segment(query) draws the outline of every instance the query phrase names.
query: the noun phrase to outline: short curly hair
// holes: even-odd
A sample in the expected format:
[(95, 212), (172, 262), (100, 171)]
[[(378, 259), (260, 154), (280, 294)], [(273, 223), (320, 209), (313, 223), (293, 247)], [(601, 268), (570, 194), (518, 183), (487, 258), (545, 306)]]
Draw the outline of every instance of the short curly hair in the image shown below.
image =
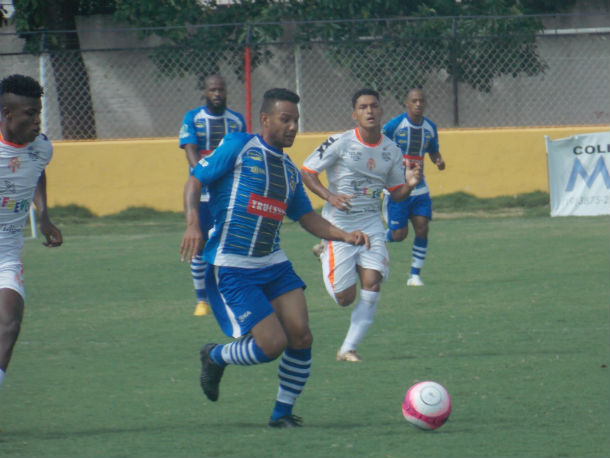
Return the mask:
[(0, 96), (10, 93), (20, 96), (30, 97), (31, 98), (41, 98), (44, 92), (43, 88), (41, 86), (34, 78), (19, 74), (13, 74), (0, 81)]

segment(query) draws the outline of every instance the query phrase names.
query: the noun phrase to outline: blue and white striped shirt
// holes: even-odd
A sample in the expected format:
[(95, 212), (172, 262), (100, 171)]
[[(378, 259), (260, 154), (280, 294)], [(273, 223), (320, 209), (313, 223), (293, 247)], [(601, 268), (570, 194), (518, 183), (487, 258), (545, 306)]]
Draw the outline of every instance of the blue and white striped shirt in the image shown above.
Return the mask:
[(422, 169), (422, 178), (420, 182), (411, 193), (411, 196), (421, 195), (429, 192), (423, 172), (424, 161), (423, 160), (426, 153), (431, 154), (438, 152), (439, 148), (437, 128), (435, 124), (427, 118), (424, 117), (420, 124), (416, 124), (410, 120), (407, 113), (404, 113), (392, 119), (385, 124), (382, 130), (384, 134), (394, 141), (401, 150), (405, 159), (421, 161)]
[(298, 168), (285, 153), (267, 144), (259, 135), (243, 133), (232, 133), (226, 135), (221, 144), (209, 155), (204, 158), (193, 168), (192, 175), (208, 187), (210, 194), (210, 210), (215, 224), (204, 250), (204, 259), (214, 265), (248, 268), (259, 268), (288, 260), (279, 243), (279, 232), (285, 215), (296, 221), (313, 209), (302, 183)]

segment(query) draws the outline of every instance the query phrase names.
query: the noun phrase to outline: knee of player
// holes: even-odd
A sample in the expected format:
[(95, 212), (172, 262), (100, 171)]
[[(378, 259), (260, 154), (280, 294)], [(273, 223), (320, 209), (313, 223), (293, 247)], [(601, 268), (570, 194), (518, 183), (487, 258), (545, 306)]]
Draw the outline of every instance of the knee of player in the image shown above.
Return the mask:
[(0, 320), (0, 334), (9, 335), (13, 340), (18, 336), (21, 327), (22, 317), (16, 314), (4, 320)]
[(339, 293), (335, 294), (335, 302), (342, 307), (346, 307), (350, 305), (354, 302), (355, 298), (355, 294), (346, 294)]
[(295, 349), (304, 349), (311, 348), (313, 343), (313, 336), (311, 332), (307, 326), (305, 329), (293, 335), (288, 336), (288, 347)]
[(395, 242), (399, 242), (404, 240), (407, 236), (407, 232), (409, 232), (405, 229), (400, 229), (392, 231), (392, 238)]
[(273, 339), (267, 339), (265, 342), (257, 343), (266, 356), (273, 360), (279, 357), (284, 351), (288, 345), (288, 341), (287, 337), (283, 334), (275, 336)]

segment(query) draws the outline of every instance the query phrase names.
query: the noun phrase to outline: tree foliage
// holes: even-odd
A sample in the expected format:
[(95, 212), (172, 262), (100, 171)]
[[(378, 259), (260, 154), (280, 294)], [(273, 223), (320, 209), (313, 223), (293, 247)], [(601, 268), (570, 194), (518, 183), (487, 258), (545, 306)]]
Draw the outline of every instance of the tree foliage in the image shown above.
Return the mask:
[[(156, 35), (163, 38), (165, 45), (151, 52), (151, 58), (164, 73), (171, 77), (192, 73), (201, 76), (218, 71), (222, 62), (227, 62), (239, 77), (243, 77), (243, 48), (248, 44), (251, 48), (251, 64), (254, 68), (272, 57), (270, 42), (289, 41), (306, 48), (313, 43), (332, 43), (327, 52), (332, 59), (352, 72), (361, 82), (402, 99), (408, 88), (423, 85), (431, 73), (443, 72), (455, 82), (464, 82), (481, 91), (489, 91), (495, 79), (502, 76), (535, 75), (544, 71), (545, 65), (537, 53), (535, 33), (542, 28), (541, 19), (526, 14), (559, 12), (575, 4), (575, 0), (309, 0), (236, 0), (229, 5), (213, 0), (73, 0), (15, 0), (16, 13), (13, 19), (19, 32), (42, 30), (74, 30), (76, 15), (112, 13), (118, 21), (137, 27), (141, 37)], [(56, 34), (46, 38), (45, 49), (77, 49), (76, 34)], [(407, 66), (389, 58), (406, 47), (411, 51)], [(27, 45), (33, 51), (42, 49), (38, 36), (28, 36)], [(361, 61), (363, 55), (376, 63), (374, 72)]]

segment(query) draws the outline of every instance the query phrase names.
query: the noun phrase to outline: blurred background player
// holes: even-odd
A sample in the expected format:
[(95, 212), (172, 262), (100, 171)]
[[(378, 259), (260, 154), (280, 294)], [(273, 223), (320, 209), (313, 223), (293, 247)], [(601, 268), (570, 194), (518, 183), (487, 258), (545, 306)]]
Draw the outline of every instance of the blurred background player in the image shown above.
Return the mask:
[(282, 149), (292, 145), (298, 129), (298, 95), (286, 89), (276, 88), (265, 92), (260, 113), (261, 134), (234, 133), (227, 135), (219, 147), (195, 166), (185, 187), (184, 202), (187, 225), (180, 248), (182, 259), (192, 259), (200, 248), (203, 241), (198, 225), (199, 197), (202, 185), (208, 185), (211, 193), (210, 206), (214, 226), (204, 250), (204, 256), (208, 263), (206, 286), (215, 318), (224, 333), (236, 339), (226, 344), (205, 343), (200, 353), (202, 367), (200, 381), (203, 392), (212, 401), (218, 401), (220, 381), (227, 365), (247, 366), (269, 362), (281, 356), (278, 369), (279, 387), (274, 408), (268, 423), (269, 427), (284, 428), (301, 426), (301, 419), (292, 413), (294, 403), (302, 391), (310, 374), (312, 337), (308, 322), (308, 313), (304, 292), (305, 284), (294, 271), (292, 265), (279, 245), (279, 235), (284, 215), (299, 222), (305, 229), (318, 237), (350, 243), (368, 245), (368, 237), (360, 231), (348, 233), (332, 225), (314, 211), (302, 183), (299, 170)]
[[(179, 137), (180, 147), (184, 149), (189, 166), (189, 171), (204, 157), (217, 147), (225, 135), (230, 132), (246, 132), (246, 124), (242, 115), (226, 107), (227, 97), (226, 83), (220, 75), (214, 74), (205, 77), (203, 93), (205, 100), (205, 105), (190, 111), (185, 114)], [(194, 316), (202, 316), (209, 314), (210, 310), (204, 281), (206, 268), (206, 263), (200, 251), (193, 259), (190, 266), (197, 300)], [(200, 227), (205, 241), (212, 226), (212, 222), (208, 207), (209, 197), (207, 189), (203, 186), (200, 201)]]
[(18, 338), (24, 313), (25, 299), (23, 268), (21, 261), (21, 251), (24, 243), (22, 231), (27, 220), (30, 206), (33, 201), (37, 210), (41, 233), (45, 236), (46, 241), (42, 244), (48, 247), (56, 247), (61, 245), (63, 240), (60, 230), (51, 223), (47, 210), (46, 179), (45, 168), (52, 158), (53, 148), (46, 136), (40, 132), (43, 88), (31, 77), (14, 74), (0, 81), (0, 180), (1, 184), (0, 189), (0, 387), (2, 386), (5, 374), (16, 342)]
[(439, 151), (439, 145), (436, 125), (427, 118), (423, 116), (426, 103), (424, 92), (420, 89), (411, 89), (408, 94), (405, 102), (406, 112), (390, 120), (383, 128), (383, 133), (393, 140), (401, 150), (407, 164), (421, 163), (422, 179), (407, 199), (401, 202), (397, 202), (388, 195), (384, 200), (384, 217), (388, 225), (388, 229), (386, 233), (386, 242), (398, 242), (404, 240), (408, 233), (408, 221), (411, 220), (415, 234), (412, 252), (412, 262), (409, 277), (407, 281), (407, 286), (424, 286), (420, 273), (427, 255), (429, 223), (432, 217), (432, 203), (429, 191), (423, 173), (423, 162), (426, 152), (439, 170), (445, 170), (445, 163)]
[[(359, 299), (352, 312), (350, 326), (344, 341), (337, 354), (337, 361), (360, 362), (361, 358), (356, 352), (357, 345), (361, 342), (373, 321), (379, 300), (381, 284), (389, 274), (389, 257), (385, 242), (385, 230), (381, 216), (381, 200), (384, 189), (388, 190), (396, 201), (404, 200), (419, 181), (419, 166), (407, 169), (403, 165), (401, 150), (388, 138), (381, 133), (382, 110), (378, 92), (372, 89), (361, 89), (355, 93), (352, 99), (352, 117), (358, 126), (354, 129), (332, 136), (316, 149), (303, 163), (302, 174), (305, 185), (326, 202), (321, 215), (328, 221), (346, 231), (361, 230), (369, 236), (370, 248), (326, 241), (320, 257), (323, 269), (323, 278), (327, 291), (339, 305), (345, 307), (354, 302), (357, 294), (356, 284), (359, 278), (361, 287)], [(327, 172), (328, 189), (320, 182), (318, 173)]]

